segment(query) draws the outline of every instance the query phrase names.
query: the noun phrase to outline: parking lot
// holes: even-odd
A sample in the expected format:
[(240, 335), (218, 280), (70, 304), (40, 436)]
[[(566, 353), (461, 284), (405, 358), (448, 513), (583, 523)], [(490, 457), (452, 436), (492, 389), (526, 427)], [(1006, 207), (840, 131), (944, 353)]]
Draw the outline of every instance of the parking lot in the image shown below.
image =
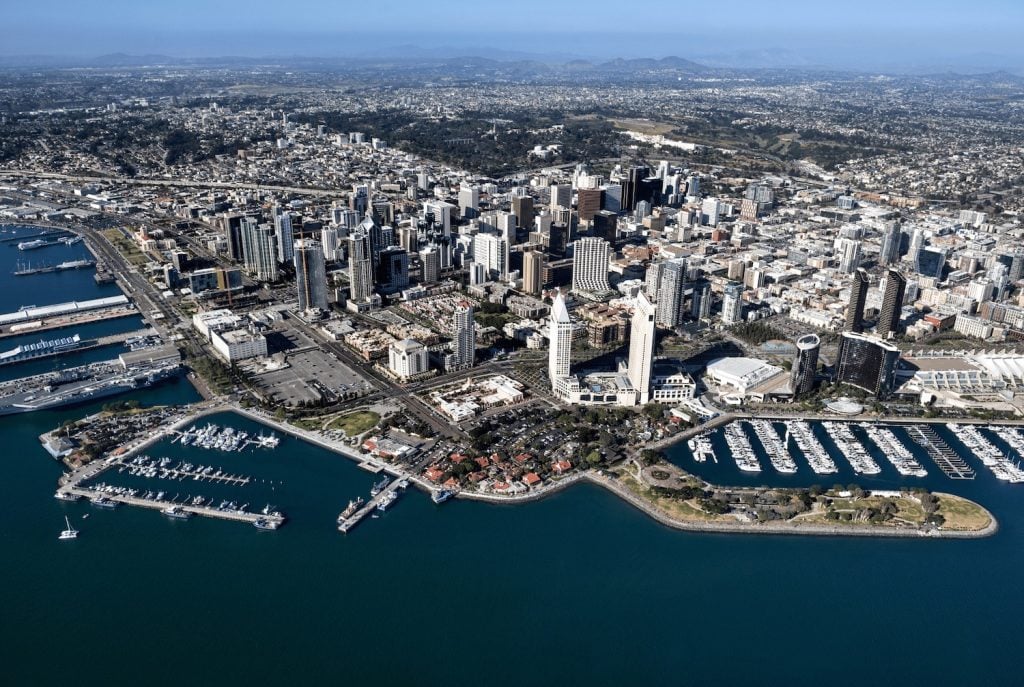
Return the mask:
[(293, 407), (304, 402), (315, 402), (324, 398), (331, 400), (352, 393), (360, 393), (370, 390), (370, 385), (359, 374), (332, 355), (318, 349), (306, 349), (287, 355), (288, 367), (257, 375), (255, 380), (263, 392), (274, 401)]

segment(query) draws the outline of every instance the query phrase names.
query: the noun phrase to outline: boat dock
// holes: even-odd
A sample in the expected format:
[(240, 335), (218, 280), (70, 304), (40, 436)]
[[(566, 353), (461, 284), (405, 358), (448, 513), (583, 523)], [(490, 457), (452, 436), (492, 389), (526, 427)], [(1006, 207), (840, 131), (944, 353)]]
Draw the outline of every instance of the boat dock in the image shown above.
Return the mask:
[(941, 439), (931, 426), (906, 426), (909, 435), (919, 444), (923, 447), (942, 472), (952, 479), (959, 479), (970, 480), (975, 478), (975, 471), (956, 452), (951, 449), (945, 441)]
[(255, 526), (258, 521), (266, 521), (280, 526), (284, 521), (284, 516), (250, 512), (237, 509), (223, 509), (209, 506), (191, 505), (187, 501), (178, 503), (167, 500), (158, 500), (154, 498), (145, 498), (119, 493), (110, 493), (71, 484), (59, 487), (57, 494), (67, 496), (90, 499), (102, 497), (112, 502), (163, 511), (168, 508), (175, 507), (188, 514), (247, 523)]
[(70, 237), (75, 235), (71, 232), (66, 230), (54, 230), (31, 235), (27, 235), (8, 237), (0, 239), (0, 243), (16, 243), (25, 241), (40, 240), (62, 237)]
[(43, 266), (39, 267), (22, 267), (13, 272), (13, 276), (27, 276), (60, 272), (64, 271), (90, 268), (96, 265), (95, 260), (77, 260), (60, 263), (56, 265)]
[(340, 520), (338, 527), (338, 531), (342, 533), (347, 533), (375, 510), (380, 503), (386, 499), (391, 500), (395, 498), (392, 494), (405, 487), (408, 483), (407, 478), (401, 477), (396, 477), (391, 480), (385, 488), (375, 495), (350, 517)]
[(122, 463), (119, 472), (126, 470), (133, 476), (151, 477), (168, 480), (182, 480), (205, 481), (236, 486), (247, 486), (253, 479), (248, 476), (228, 474), (211, 466), (202, 466), (194, 467), (189, 464), (172, 468), (159, 467), (154, 465), (130, 463)]

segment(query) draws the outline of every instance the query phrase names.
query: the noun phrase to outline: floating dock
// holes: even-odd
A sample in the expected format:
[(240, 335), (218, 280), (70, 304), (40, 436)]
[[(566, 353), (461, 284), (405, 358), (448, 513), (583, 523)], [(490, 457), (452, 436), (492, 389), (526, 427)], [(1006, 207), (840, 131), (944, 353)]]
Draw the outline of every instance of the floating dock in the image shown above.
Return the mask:
[(931, 426), (913, 426), (906, 428), (910, 436), (923, 447), (942, 472), (952, 479), (971, 480), (975, 478), (975, 472), (966, 462), (941, 439)]

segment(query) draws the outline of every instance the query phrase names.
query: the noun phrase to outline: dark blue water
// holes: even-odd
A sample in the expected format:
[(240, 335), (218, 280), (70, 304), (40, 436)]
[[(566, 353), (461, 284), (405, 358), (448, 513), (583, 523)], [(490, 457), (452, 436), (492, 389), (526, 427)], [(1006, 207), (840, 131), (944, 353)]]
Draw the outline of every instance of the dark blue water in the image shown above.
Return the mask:
[[(596, 486), (578, 486), (540, 502), (519, 506), (495, 506), (458, 500), (436, 507), (423, 493), (409, 492), (382, 518), (367, 520), (346, 537), (334, 531), (334, 518), (350, 497), (366, 492), (374, 477), (344, 458), (286, 437), (277, 450), (226, 454), (164, 443), (148, 451), (223, 466), (264, 481), (236, 490), (245, 501), (272, 501), (292, 518), (278, 533), (263, 533), (243, 524), (207, 520), (169, 521), (157, 512), (123, 507), (110, 513), (52, 499), (60, 468), (38, 445), (36, 435), (102, 404), (75, 409), (0, 418), (4, 469), (0, 483), (0, 653), (4, 685), (342, 684), (689, 684), (846, 685), (881, 684), (1020, 685), (1017, 656), (1024, 595), (1019, 581), (1024, 558), (1024, 487), (1000, 484), (979, 464), (975, 482), (948, 481), (922, 453), (929, 478), (903, 481), (888, 465), (871, 481), (848, 472), (820, 479), (803, 466), (797, 476), (777, 477), (766, 462), (761, 476), (742, 475), (731, 460), (696, 467), (684, 445), (670, 451), (671, 459), (716, 481), (731, 484), (843, 482), (882, 487), (916, 483), (973, 497), (995, 512), (1003, 527), (995, 537), (974, 541), (888, 540), (682, 533), (660, 526)], [(198, 398), (183, 379), (133, 395), (147, 403), (189, 402)], [(56, 541), (66, 513), (82, 533), (76, 542)], [(248, 430), (253, 425), (242, 418), (217, 419)], [(188, 486), (196, 493), (213, 493), (211, 486)]]

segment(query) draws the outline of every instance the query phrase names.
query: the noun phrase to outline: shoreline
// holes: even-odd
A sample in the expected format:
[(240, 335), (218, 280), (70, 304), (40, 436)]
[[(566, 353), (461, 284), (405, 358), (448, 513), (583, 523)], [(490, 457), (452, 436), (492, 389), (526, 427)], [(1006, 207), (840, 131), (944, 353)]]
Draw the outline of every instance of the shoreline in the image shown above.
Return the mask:
[[(895, 528), (876, 525), (841, 525), (723, 522), (703, 522), (677, 519), (660, 509), (656, 504), (637, 495), (615, 479), (589, 470), (575, 473), (534, 491), (512, 496), (461, 491), (456, 494), (456, 498), (492, 504), (516, 505), (540, 500), (558, 493), (580, 482), (587, 482), (605, 489), (662, 525), (681, 531), (707, 533), (733, 534), (807, 535), (816, 536), (951, 539), (975, 539), (993, 536), (999, 529), (999, 523), (990, 511), (977, 503), (956, 495), (936, 492), (937, 496), (964, 500), (980, 507), (989, 518), (989, 525), (979, 530), (960, 530)], [(438, 487), (418, 476), (373, 456), (359, 454), (343, 444), (320, 437), (315, 433), (229, 402), (220, 401), (203, 406), (168, 425), (116, 455), (119, 460), (124, 460), (169, 436), (173, 431), (210, 415), (226, 412), (233, 413), (361, 464), (368, 464), (393, 476), (405, 478), (428, 494)], [(90, 470), (90, 464), (64, 474), (58, 482), (63, 485), (72, 478), (72, 473), (92, 472), (107, 465), (104, 459)]]

